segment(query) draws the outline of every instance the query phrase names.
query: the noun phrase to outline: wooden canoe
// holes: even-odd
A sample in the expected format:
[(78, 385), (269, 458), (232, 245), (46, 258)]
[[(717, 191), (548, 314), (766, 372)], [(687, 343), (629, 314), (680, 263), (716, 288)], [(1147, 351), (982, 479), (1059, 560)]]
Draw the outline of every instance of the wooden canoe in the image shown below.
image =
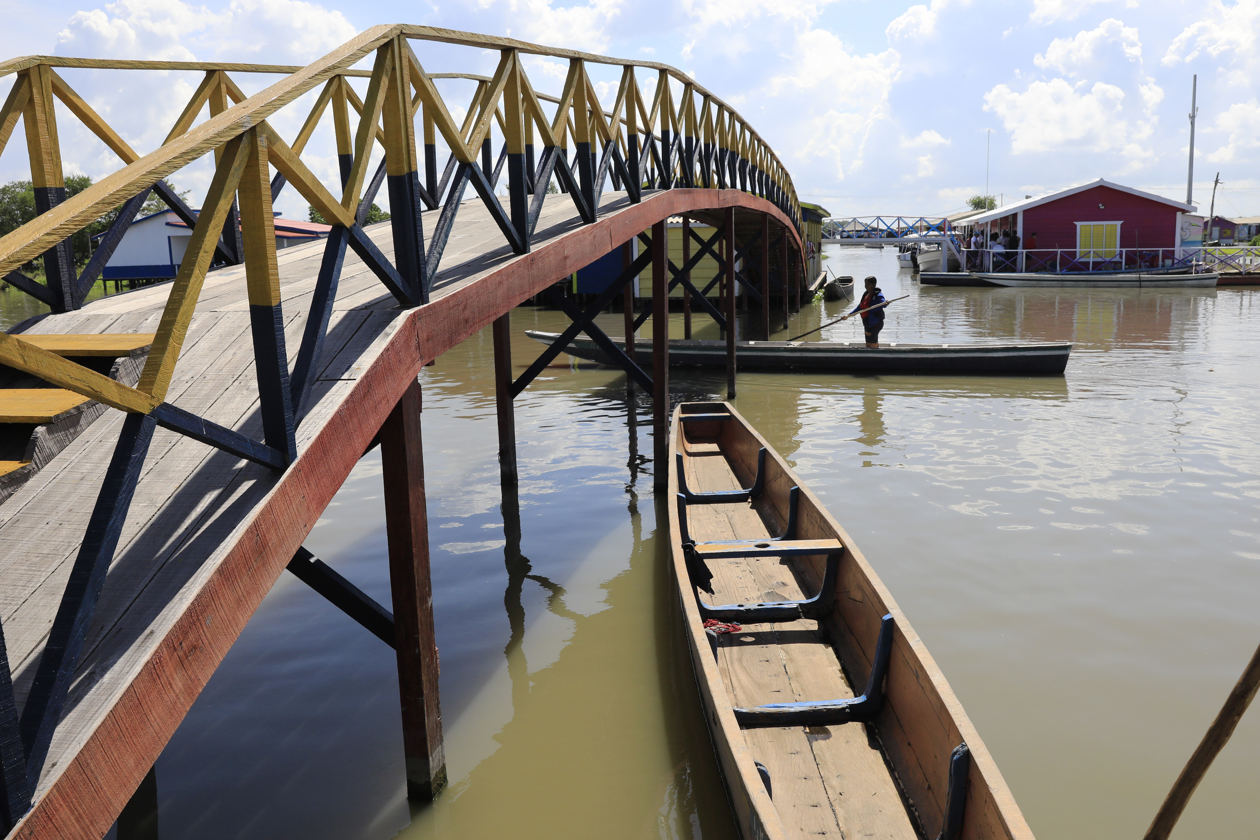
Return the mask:
[[(1064, 373), (1073, 345), (1069, 343), (917, 344), (882, 341), (880, 348), (867, 348), (864, 341), (846, 342), (799, 341), (741, 341), (736, 344), (739, 370), (786, 371), (810, 371), (858, 375), (979, 375), (1056, 376)], [(727, 363), (725, 341), (671, 339), (668, 344), (671, 367), (724, 367)], [(617, 364), (594, 340), (578, 335), (565, 347), (565, 352), (578, 358), (607, 365)], [(651, 345), (650, 341), (637, 344), (634, 358), (640, 365), (647, 365), (651, 358)], [(526, 336), (550, 345), (561, 336), (555, 333), (527, 330)], [(621, 346), (624, 339), (612, 337), (614, 343)]]
[[(673, 575), (705, 715), (736, 819), (745, 840), (783, 840), (814, 837), (970, 840), (1031, 840), (1032, 834), (989, 753), (933, 659), (852, 540), (783, 461), (728, 403), (684, 403), (674, 410), (668, 489)], [(706, 631), (705, 619), (742, 625), (737, 633)]]

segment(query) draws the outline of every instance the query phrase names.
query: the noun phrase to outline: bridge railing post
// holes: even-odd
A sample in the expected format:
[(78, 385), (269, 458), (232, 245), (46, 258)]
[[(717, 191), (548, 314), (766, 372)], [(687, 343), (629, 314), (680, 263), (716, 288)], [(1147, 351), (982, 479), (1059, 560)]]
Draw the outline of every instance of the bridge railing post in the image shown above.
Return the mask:
[(445, 785), (447, 780), (442, 733), (439, 693), (439, 667), (432, 607), (430, 559), (421, 434), (421, 385), (413, 380), (380, 430), (387, 536), (394, 621), (408, 799), (430, 801)]
[[(41, 215), (65, 202), (67, 196), (54, 105), (51, 68), (38, 63), (20, 75), (18, 85), (25, 77), (26, 103), (22, 113), (31, 172), (36, 214)], [(74, 257), (70, 238), (65, 238), (44, 253), (43, 258), (48, 291), (51, 295), (51, 307), (54, 312), (66, 312), (79, 307), (75, 286)]]

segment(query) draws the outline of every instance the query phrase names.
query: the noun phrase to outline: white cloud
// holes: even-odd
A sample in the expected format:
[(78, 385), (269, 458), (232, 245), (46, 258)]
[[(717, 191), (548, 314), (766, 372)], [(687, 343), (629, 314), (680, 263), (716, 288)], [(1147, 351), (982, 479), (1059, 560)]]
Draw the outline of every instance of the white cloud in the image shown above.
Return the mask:
[(931, 148), (936, 146), (949, 145), (951, 141), (938, 133), (936, 130), (925, 130), (915, 137), (903, 140), (901, 144), (903, 148), (909, 148), (913, 149), (924, 148)]
[[(856, 55), (848, 52), (835, 34), (825, 29), (812, 29), (798, 35), (790, 60), (784, 62), (785, 71), (771, 78), (762, 90), (752, 95), (752, 101), (775, 101), (808, 115), (802, 124), (798, 122), (794, 130), (780, 135), (791, 139), (783, 151), (802, 163), (827, 163), (838, 180), (862, 164), (866, 141), (873, 126), (888, 116), (890, 90), (899, 73), (899, 54), (891, 49), (879, 54)], [(844, 79), (847, 93), (843, 98), (832, 94), (834, 79)], [(819, 101), (831, 106), (825, 111), (818, 111)]]
[(1207, 160), (1214, 163), (1227, 163), (1239, 159), (1241, 151), (1260, 148), (1260, 105), (1254, 97), (1246, 102), (1234, 103), (1224, 112), (1218, 115), (1211, 130), (1215, 132), (1227, 133), (1228, 137), (1226, 144), (1207, 155)]
[(226, 54), (238, 57), (265, 55), (268, 63), (310, 62), (353, 37), (359, 30), (339, 12), (299, 0), (234, 0), (220, 12), (174, 0), (120, 0), (97, 9), (76, 12), (58, 36), (57, 53), (84, 56), (134, 58), (138, 55), (159, 60), (209, 60)]
[(917, 164), (917, 177), (929, 177), (935, 174), (935, 166), (933, 157), (930, 154), (916, 158)]
[[(1030, 20), (1035, 23), (1042, 24), (1047, 24), (1062, 20), (1069, 20), (1074, 19), (1084, 12), (1088, 6), (1115, 1), (1116, 0), (1034, 0), (1033, 9), (1030, 15)], [(1128, 9), (1137, 7), (1137, 0), (1125, 0), (1124, 4)]]
[(1126, 122), (1122, 115), (1125, 93), (1118, 87), (1098, 81), (1086, 92), (1081, 92), (1063, 79), (1058, 78), (1045, 82), (1032, 82), (1024, 93), (1018, 93), (1005, 85), (997, 85), (985, 95), (985, 110), (997, 114), (1012, 137), (1012, 151), (1016, 153), (1061, 150), (1070, 145), (1097, 151), (1106, 151), (1120, 147), (1128, 134)]
[(1260, 43), (1260, 3), (1255, 0), (1240, 0), (1232, 6), (1226, 6), (1218, 0), (1212, 0), (1203, 8), (1202, 17), (1199, 21), (1185, 28), (1171, 43), (1162, 59), (1162, 65), (1175, 66), (1180, 63), (1189, 63), (1202, 56), (1212, 59), (1217, 66), (1225, 70), (1226, 60), (1233, 66), (1233, 71), (1227, 74), (1233, 84), (1252, 86), (1255, 71), (1260, 68), (1260, 58), (1256, 51)]
[(1112, 18), (1104, 21), (1095, 29), (1082, 31), (1072, 38), (1055, 38), (1044, 53), (1034, 56), (1034, 65), (1044, 69), (1054, 69), (1068, 75), (1075, 75), (1078, 69), (1091, 62), (1105, 45), (1118, 44), (1124, 57), (1131, 62), (1141, 63), (1141, 45), (1137, 28), (1127, 27), (1118, 19)]
[(623, 0), (593, 0), (586, 4), (556, 7), (548, 0), (477, 0), (482, 9), (499, 9), (504, 6), (509, 21), (522, 32), (518, 37), (533, 42), (600, 53), (607, 52), (612, 32), (612, 21), (621, 16)]
[(821, 8), (838, 0), (817, 0), (813, 2), (783, 2), (779, 0), (683, 0), (682, 8), (704, 31), (717, 27), (736, 27), (758, 18), (769, 17), (806, 22), (812, 22), (818, 18)]
[(930, 5), (913, 5), (886, 27), (886, 35), (890, 43), (902, 40), (922, 41), (932, 36), (935, 32), (939, 12), (943, 10), (947, 4), (947, 0), (931, 0)]

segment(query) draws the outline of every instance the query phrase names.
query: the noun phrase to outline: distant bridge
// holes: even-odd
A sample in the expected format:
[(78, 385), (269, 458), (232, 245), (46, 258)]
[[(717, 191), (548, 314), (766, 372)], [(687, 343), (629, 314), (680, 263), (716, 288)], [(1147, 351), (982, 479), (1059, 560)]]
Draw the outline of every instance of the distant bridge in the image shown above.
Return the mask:
[(927, 237), (942, 238), (951, 237), (954, 233), (948, 219), (944, 217), (864, 216), (865, 217), (833, 218), (825, 221), (822, 228), (824, 238), (837, 240), (864, 239), (901, 239), (909, 237), (920, 239)]
[[(0, 465), (0, 821), (16, 837), (100, 838), (107, 832), (264, 596), (287, 567), (397, 651), (409, 796), (428, 798), (445, 783), (430, 591), (417, 375), (422, 365), (493, 323), (503, 480), (517, 478), (512, 398), (539, 372), (538, 364), (513, 381), (508, 312), (610, 251), (624, 254), (622, 275), (586, 310), (552, 297), (575, 320), (566, 337), (585, 330), (654, 396), (657, 479), (664, 481), (668, 401), (667, 330), (654, 330), (654, 369), (643, 371), (592, 321), (642, 270), (653, 267), (652, 312), (626, 316), (627, 343), (643, 320), (666, 321), (668, 289), (679, 285), (727, 330), (730, 390), (734, 388), (735, 288), (759, 303), (766, 334), (776, 291), (786, 319), (804, 280), (800, 206), (789, 173), (769, 146), (734, 109), (675, 68), (424, 26), (375, 26), (307, 67), (26, 56), (0, 64), (16, 80), (0, 111), (0, 152), (22, 120), (39, 217), (0, 239), (0, 275), (54, 313), (0, 336), (0, 360), (13, 375), (0, 382), (0, 444), (25, 455)], [(382, 447), (393, 610), (376, 603), (303, 549), (301, 543), (359, 458), (378, 443)], [(140, 154), (68, 82), (79, 69), (125, 74), (148, 70), (200, 72), (201, 82), (160, 147)], [(145, 200), (156, 192), (193, 231), (174, 282), (85, 304), (85, 297)], [(120, 158), (119, 169), (72, 198), (66, 196), (55, 99)], [(326, 242), (275, 251), (272, 202), (289, 186), (334, 226)], [(431, 73), (412, 47), (433, 42), (498, 52), (498, 67), (490, 77)], [(164, 180), (210, 152), (216, 157), (213, 182), (195, 214)], [(339, 183), (325, 184), (301, 158), (314, 132), (330, 113), (340, 165)], [(678, 266), (666, 252), (666, 219), (679, 214), (714, 228)], [(568, 62), (559, 96), (537, 95), (520, 58), (529, 54)], [(115, 209), (118, 218), (80, 270), (69, 237)], [(295, 137), (283, 138), (271, 119), (307, 91), (319, 94)], [(621, 74), (612, 110), (602, 108), (587, 67), (613, 66)], [(440, 87), (455, 79), (476, 82), (466, 118), (457, 122)], [(392, 221), (365, 228), (366, 213), (383, 185), (388, 190)], [(232, 78), (237, 73), (276, 74), (281, 80), (248, 97)], [(705, 255), (716, 258), (718, 277), (693, 277)], [(42, 256), (46, 281), (19, 269)], [(376, 143), (386, 152), (378, 168), (369, 163)], [(645, 97), (639, 72), (656, 82)], [(649, 246), (632, 260), (635, 238)], [(367, 79), (362, 97), (348, 82)], [(495, 194), (506, 176), (506, 203)], [(547, 195), (553, 177), (563, 193)]]

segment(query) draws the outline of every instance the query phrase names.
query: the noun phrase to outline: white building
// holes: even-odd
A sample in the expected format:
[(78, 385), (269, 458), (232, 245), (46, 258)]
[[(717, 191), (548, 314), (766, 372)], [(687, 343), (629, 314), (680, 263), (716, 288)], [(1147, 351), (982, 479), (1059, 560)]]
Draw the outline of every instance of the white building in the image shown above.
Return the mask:
[[(104, 268), (102, 276), (104, 280), (143, 280), (175, 278), (188, 246), (193, 231), (170, 209), (137, 220), (130, 226)], [(277, 250), (326, 237), (331, 229), (330, 225), (290, 220), (277, 216), (274, 221)], [(103, 233), (94, 238), (99, 240)]]

